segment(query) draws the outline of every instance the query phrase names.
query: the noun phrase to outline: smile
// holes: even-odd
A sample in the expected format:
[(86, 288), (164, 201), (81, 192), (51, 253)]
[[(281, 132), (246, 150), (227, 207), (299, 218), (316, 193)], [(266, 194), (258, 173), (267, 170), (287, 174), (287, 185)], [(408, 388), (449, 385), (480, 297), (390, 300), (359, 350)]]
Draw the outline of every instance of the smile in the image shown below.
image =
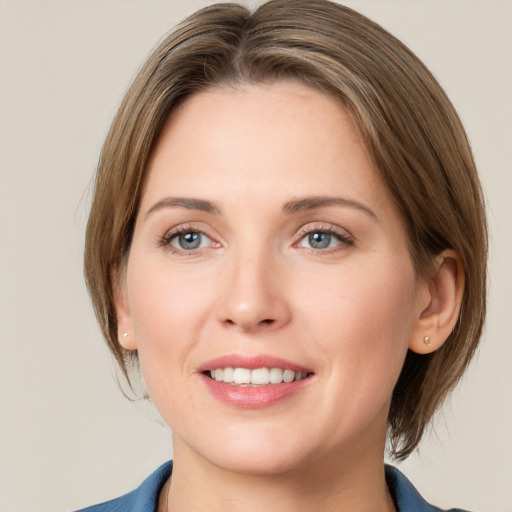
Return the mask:
[(315, 372), (299, 363), (265, 354), (250, 356), (244, 356), (236, 354), (230, 354), (207, 361), (197, 368), (197, 372), (200, 376), (202, 381), (213, 397), (231, 407), (246, 409), (259, 409), (275, 405), (296, 396), (303, 396), (304, 391), (314, 385), (315, 380)]
[(229, 367), (224, 368), (218, 368), (205, 372), (207, 376), (216, 381), (239, 386), (263, 386), (271, 384), (277, 385), (284, 383), (289, 383), (305, 379), (311, 373), (296, 371), (289, 369), (284, 369), (275, 367), (271, 368), (264, 367), (260, 368), (252, 369), (240, 367), (235, 368)]

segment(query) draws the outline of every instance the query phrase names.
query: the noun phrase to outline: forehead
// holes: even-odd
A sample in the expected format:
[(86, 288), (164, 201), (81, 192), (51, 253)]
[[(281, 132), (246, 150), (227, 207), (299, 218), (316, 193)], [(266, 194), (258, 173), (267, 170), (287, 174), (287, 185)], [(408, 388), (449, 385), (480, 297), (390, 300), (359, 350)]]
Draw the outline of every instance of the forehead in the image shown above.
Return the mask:
[(354, 200), (370, 200), (374, 204), (390, 199), (352, 117), (336, 99), (302, 84), (293, 82), (279, 82), (270, 84), (247, 85), (242, 88), (215, 88), (193, 95), (172, 114), (162, 132), (150, 159), (143, 203), (158, 200), (158, 195), (166, 191), (174, 195), (200, 197), (205, 199), (242, 201), (241, 205), (250, 205), (248, 199), (285, 200), (295, 196), (325, 195), (331, 192), (350, 194)]

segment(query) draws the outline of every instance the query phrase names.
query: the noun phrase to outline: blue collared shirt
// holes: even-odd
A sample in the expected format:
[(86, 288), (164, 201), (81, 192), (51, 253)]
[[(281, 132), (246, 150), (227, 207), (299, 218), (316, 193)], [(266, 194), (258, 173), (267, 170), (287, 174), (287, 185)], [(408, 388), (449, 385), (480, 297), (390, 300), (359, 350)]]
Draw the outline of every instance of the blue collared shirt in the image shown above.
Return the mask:
[[(113, 500), (83, 509), (76, 512), (156, 512), (161, 488), (172, 473), (172, 460), (160, 467), (145, 480), (138, 488), (131, 492)], [(400, 512), (440, 512), (440, 509), (429, 504), (425, 501), (407, 478), (398, 470), (391, 466), (386, 466), (386, 480), (390, 491)], [(465, 512), (459, 509), (450, 509), (450, 512)]]

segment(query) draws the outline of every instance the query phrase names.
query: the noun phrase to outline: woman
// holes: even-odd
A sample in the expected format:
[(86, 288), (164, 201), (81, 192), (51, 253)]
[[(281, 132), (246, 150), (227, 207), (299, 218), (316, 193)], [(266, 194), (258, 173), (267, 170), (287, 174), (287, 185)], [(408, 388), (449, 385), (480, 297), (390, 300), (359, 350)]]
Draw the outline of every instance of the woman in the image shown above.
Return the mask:
[(485, 313), (486, 229), (482, 195), (467, 138), (451, 103), (430, 73), (406, 47), (377, 25), (352, 10), (323, 0), (272, 0), (251, 13), (242, 6), (218, 4), (194, 14), (173, 31), (146, 62), (126, 96), (113, 123), (101, 155), (86, 242), (85, 273), (95, 310), (107, 342), (126, 377), (135, 380), (139, 363), (152, 400), (173, 432), (174, 464), (164, 465), (131, 494), (87, 510), (288, 510), (433, 510), (397, 470), (383, 465), (387, 434), (393, 456), (403, 460), (414, 450), (433, 415), (463, 373), (476, 349)]

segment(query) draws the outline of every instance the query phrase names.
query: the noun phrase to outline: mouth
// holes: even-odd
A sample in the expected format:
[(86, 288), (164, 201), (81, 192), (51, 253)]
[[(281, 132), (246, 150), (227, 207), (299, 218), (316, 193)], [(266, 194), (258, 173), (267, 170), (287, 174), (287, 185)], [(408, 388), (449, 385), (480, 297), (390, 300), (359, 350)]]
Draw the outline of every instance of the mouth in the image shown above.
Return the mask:
[(198, 370), (207, 388), (215, 398), (232, 407), (250, 409), (258, 409), (270, 406), (294, 396), (300, 395), (314, 380), (314, 372), (290, 361), (266, 355), (251, 357), (235, 355), (230, 355), (215, 359), (204, 364)]
[(213, 380), (235, 386), (258, 387), (256, 386), (279, 385), (285, 383), (290, 383), (303, 380), (312, 375), (312, 372), (304, 371), (297, 371), (286, 368), (272, 367), (270, 368), (264, 367), (253, 369), (242, 367), (227, 367), (223, 368), (217, 368), (203, 372), (208, 377)]

